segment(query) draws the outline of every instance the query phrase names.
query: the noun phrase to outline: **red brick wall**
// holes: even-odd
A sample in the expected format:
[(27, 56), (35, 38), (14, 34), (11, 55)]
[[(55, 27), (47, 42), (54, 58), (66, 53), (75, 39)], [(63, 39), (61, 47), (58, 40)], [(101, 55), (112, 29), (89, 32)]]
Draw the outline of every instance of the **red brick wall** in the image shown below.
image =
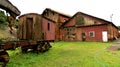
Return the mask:
[[(99, 26), (94, 26), (88, 27), (78, 28), (76, 34), (77, 40), (82, 40), (82, 32), (85, 32), (86, 36), (86, 41), (102, 41), (102, 31), (107, 31), (107, 26), (106, 25), (103, 25)], [(94, 38), (93, 36), (92, 38), (89, 33), (91, 32), (94, 32), (95, 34)]]
[(115, 37), (119, 37), (119, 32), (117, 28), (113, 26), (114, 34)]
[(56, 25), (55, 32), (55, 40), (57, 41), (61, 40), (61, 37), (62, 35), (60, 31), (60, 28), (62, 24), (63, 23), (69, 19), (70, 18), (66, 17), (59, 15), (58, 23), (57, 21), (56, 23), (55, 27)]
[(60, 40), (65, 40), (65, 33), (64, 29), (60, 29)]
[(75, 24), (75, 20), (74, 19), (70, 19), (72, 20), (65, 25), (66, 27), (69, 26), (74, 26)]
[[(44, 18), (43, 17), (42, 24), (42, 30), (44, 34), (44, 39), (47, 40), (55, 40), (55, 23)], [(48, 22), (50, 25), (50, 29), (48, 31)]]
[[(107, 31), (108, 35), (107, 34), (108, 38), (112, 38), (110, 37), (114, 38), (111, 36), (113, 36), (117, 37), (118, 35), (118, 31), (116, 27), (115, 27), (110, 23), (101, 19), (96, 18), (88, 15), (82, 14), (77, 14), (76, 16), (71, 19), (70, 20), (69, 22), (64, 25), (64, 27), (68, 28), (72, 26), (73, 27), (75, 27), (75, 34), (76, 32), (75, 37), (76, 39), (73, 40), (78, 40), (82, 41), (82, 32), (85, 32), (86, 36), (86, 41), (102, 41), (102, 33), (103, 31)], [(78, 18), (76, 17), (80, 15), (83, 16), (85, 21), (84, 24), (78, 25), (76, 24), (76, 20), (74, 19)], [(64, 40), (67, 41), (71, 41), (71, 39), (69, 38), (65, 38), (65, 35), (64, 35), (65, 33), (60, 36), (63, 37), (64, 36)], [(90, 32), (93, 32), (91, 31), (95, 32), (95, 36), (93, 37), (90, 36)], [(65, 32), (63, 28), (62, 30), (64, 32)], [(79, 25), (79, 29), (78, 27)], [(90, 23), (92, 24), (89, 24)], [(108, 23), (110, 24), (107, 24)], [(114, 32), (111, 32), (112, 31)]]

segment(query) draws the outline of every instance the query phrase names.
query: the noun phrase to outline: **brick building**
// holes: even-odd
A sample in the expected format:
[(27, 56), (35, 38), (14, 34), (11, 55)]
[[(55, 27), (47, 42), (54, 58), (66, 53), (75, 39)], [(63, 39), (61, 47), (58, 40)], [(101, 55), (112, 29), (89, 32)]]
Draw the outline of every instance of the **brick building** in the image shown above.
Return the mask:
[(58, 41), (60, 40), (60, 28), (63, 23), (68, 20), (71, 16), (65, 14), (51, 9), (49, 8), (47, 8), (43, 11), (42, 16), (46, 17), (46, 18), (51, 20), (55, 22), (55, 40)]
[(61, 29), (60, 38), (65, 41), (107, 41), (115, 39), (117, 39), (119, 34), (118, 29), (113, 23), (100, 18), (95, 17), (81, 12), (77, 12), (74, 16), (69, 19), (69, 20), (62, 24)]

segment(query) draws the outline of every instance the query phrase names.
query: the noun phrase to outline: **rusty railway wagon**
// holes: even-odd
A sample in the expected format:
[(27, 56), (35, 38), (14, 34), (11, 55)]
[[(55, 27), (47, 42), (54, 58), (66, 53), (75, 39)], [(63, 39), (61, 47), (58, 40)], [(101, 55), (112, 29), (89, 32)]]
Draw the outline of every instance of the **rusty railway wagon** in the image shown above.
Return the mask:
[[(7, 63), (8, 63), (10, 58), (8, 53), (5, 51), (8, 50), (15, 49), (19, 47), (21, 47), (22, 52), (26, 53), (29, 50), (27, 49), (32, 49), (34, 51), (38, 53), (39, 52), (43, 52), (49, 50), (51, 47), (50, 42), (53, 42), (54, 41), (54, 37), (52, 38), (48, 37), (47, 39), (46, 37), (46, 33), (48, 36), (48, 34), (50, 35), (51, 33), (47, 33), (44, 31), (46, 30), (41, 28), (43, 27), (42, 24), (43, 26), (42, 16), (38, 14), (32, 13), (34, 14), (27, 14), (20, 16), (18, 20), (19, 22), (17, 34), (17, 39), (19, 40), (13, 41), (8, 41), (6, 42), (0, 41), (0, 66), (5, 67)], [(9, 26), (11, 30), (10, 31), (12, 34), (12, 29), (13, 31), (12, 26), (13, 22), (16, 18), (16, 16), (20, 15), (20, 11), (11, 3), (7, 0), (0, 0), (0, 8), (4, 9), (5, 10), (10, 14), (10, 17), (8, 18)], [(10, 6), (6, 6), (6, 4), (8, 5)], [(50, 25), (49, 26), (50, 28)]]
[(22, 52), (24, 53), (28, 52), (29, 48), (30, 49), (35, 52), (37, 53), (40, 52), (44, 52), (50, 49), (51, 47), (50, 42), (51, 42), (55, 41), (53, 39), (55, 38), (49, 39), (51, 38), (46, 39), (46, 37), (44, 33), (42, 32), (45, 31), (41, 28), (44, 27), (41, 25), (45, 22), (42, 21), (42, 16), (38, 14), (34, 13), (30, 13), (30, 14), (21, 15), (18, 20), (19, 22), (17, 34), (17, 39), (18, 39), (17, 41), (13, 41), (3, 42), (1, 40), (0, 45), (0, 55), (2, 58), (0, 60), (5, 62), (2, 63), (6, 64), (9, 60), (10, 59), (8, 53), (7, 54), (6, 50), (16, 49), (14, 48), (21, 47)]
[(49, 42), (53, 42), (54, 41), (53, 38), (46, 39), (46, 37), (43, 31), (44, 31), (43, 26), (42, 27), (43, 23), (44, 25), (43, 18), (40, 14), (34, 13), (30, 13), (22, 15), (21, 15), (18, 20), (19, 22), (18, 30), (17, 37), (19, 39), (19, 43), (18, 43), (20, 47), (21, 45), (22, 52), (27, 52), (28, 48), (29, 49), (37, 50), (37, 52), (43, 52), (47, 50), (51, 47)]

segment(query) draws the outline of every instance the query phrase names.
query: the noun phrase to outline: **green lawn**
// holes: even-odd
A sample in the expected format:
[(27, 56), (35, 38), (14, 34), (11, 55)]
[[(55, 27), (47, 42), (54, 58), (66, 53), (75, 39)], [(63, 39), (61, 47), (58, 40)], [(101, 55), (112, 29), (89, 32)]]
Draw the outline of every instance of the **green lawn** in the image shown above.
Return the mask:
[(52, 44), (52, 48), (48, 51), (44, 53), (38, 53), (40, 54), (32, 53), (22, 54), (19, 50), (18, 48), (16, 51), (8, 51), (10, 55), (10, 59), (11, 58), (9, 63), (8, 63), (7, 67), (120, 67), (120, 51), (109, 51), (105, 49), (110, 46), (112, 43), (93, 42), (56, 42)]

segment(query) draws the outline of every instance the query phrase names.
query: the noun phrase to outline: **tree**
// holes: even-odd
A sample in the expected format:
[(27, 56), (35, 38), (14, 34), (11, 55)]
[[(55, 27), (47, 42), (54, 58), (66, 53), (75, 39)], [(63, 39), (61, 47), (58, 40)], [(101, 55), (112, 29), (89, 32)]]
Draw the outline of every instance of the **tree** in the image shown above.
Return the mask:
[(4, 12), (5, 11), (0, 11), (0, 24), (6, 24), (7, 22), (7, 17)]
[(16, 19), (14, 22), (14, 27), (17, 28), (18, 28), (18, 21)]
[[(1, 11), (0, 9), (0, 29), (4, 29), (7, 25), (9, 25), (8, 21), (9, 22), (7, 17), (4, 12), (5, 11)], [(13, 24), (15, 28), (18, 28), (18, 21), (16, 20), (15, 19), (13, 23), (15, 24)]]

